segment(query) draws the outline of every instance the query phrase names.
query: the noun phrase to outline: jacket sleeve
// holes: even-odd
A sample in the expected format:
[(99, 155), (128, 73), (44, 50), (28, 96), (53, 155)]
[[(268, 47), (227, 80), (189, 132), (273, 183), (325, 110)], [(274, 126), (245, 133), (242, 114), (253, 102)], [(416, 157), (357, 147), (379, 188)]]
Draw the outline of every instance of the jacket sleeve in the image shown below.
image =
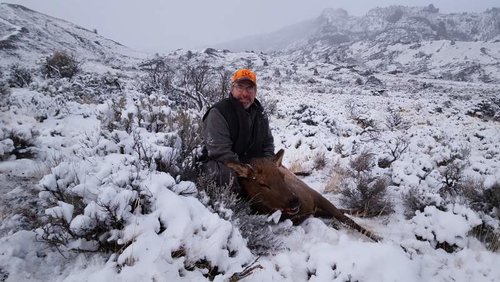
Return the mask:
[(263, 143), (263, 155), (267, 157), (274, 156), (275, 153), (274, 140), (269, 123), (268, 118), (269, 117), (265, 116), (265, 121), (267, 124), (268, 131)]
[(203, 130), (202, 132), (209, 159), (221, 161), (227, 161), (229, 160), (239, 162), (238, 156), (231, 150), (233, 145), (233, 143), (230, 137), (229, 125), (223, 116), (218, 109), (212, 108), (208, 113), (203, 123)]

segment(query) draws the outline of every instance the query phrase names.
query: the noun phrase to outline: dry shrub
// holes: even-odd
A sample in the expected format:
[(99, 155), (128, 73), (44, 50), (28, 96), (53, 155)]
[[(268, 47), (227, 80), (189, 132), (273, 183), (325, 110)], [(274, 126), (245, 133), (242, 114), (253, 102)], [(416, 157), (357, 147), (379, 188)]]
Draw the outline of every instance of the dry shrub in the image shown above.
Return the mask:
[(331, 176), (326, 185), (324, 191), (327, 192), (325, 193), (332, 192), (336, 193), (340, 191), (341, 184), (345, 181), (345, 179), (349, 174), (349, 170), (344, 168), (337, 162), (333, 168), (332, 169)]
[(345, 177), (341, 180), (340, 187), (340, 191), (348, 208), (355, 210), (367, 216), (375, 216), (390, 213), (393, 205), (386, 193), (389, 181), (382, 177), (372, 175), (372, 169), (374, 165), (373, 160), (373, 154), (368, 151), (363, 151), (357, 156), (351, 159), (349, 163), (349, 167), (345, 169), (344, 173)]
[(488, 225), (483, 222), (482, 224), (475, 227), (471, 230), (471, 234), (477, 238), (480, 241), (484, 243), (487, 249), (493, 252), (500, 250), (500, 228), (493, 228), (492, 226)]
[(182, 178), (186, 180), (195, 181), (199, 174), (201, 169), (197, 160), (198, 156), (197, 149), (202, 147), (201, 132), (202, 128), (200, 119), (192, 116), (185, 112), (180, 112), (175, 118), (175, 123), (179, 126), (178, 134), (182, 142), (182, 148), (180, 154), (181, 165), (180, 165)]
[(303, 168), (302, 164), (303, 162), (299, 160), (294, 160), (291, 164), (290, 163), (289, 170), (294, 173), (299, 173), (303, 172)]
[(337, 142), (334, 147), (334, 152), (338, 154), (343, 158), (344, 158), (350, 155), (349, 154), (345, 147), (342, 143), (338, 142)]
[(405, 193), (404, 193), (402, 197), (405, 210), (404, 214), (407, 219), (409, 219), (415, 216), (415, 212), (418, 211), (423, 212), (426, 206), (435, 206), (439, 209), (444, 209), (444, 207), (440, 207), (433, 198), (428, 196), (418, 188), (411, 188)]
[(467, 200), (469, 205), (472, 209), (476, 211), (485, 213), (497, 218), (500, 218), (500, 182), (496, 182), (492, 187), (486, 188), (481, 180), (475, 179), (467, 178), (459, 184), (459, 188), (462, 194)]
[(460, 191), (460, 185), (463, 181), (463, 171), (465, 167), (465, 163), (457, 160), (453, 160), (453, 161), (445, 166), (440, 168), (441, 175), (444, 177), (442, 182), (443, 186), (440, 190), (441, 195), (445, 195), (456, 196)]
[(397, 137), (388, 141), (384, 141), (384, 145), (386, 149), (387, 152), (389, 153), (390, 157), (385, 157), (381, 158), (378, 162), (378, 166), (381, 168), (386, 168), (390, 167), (393, 162), (400, 158), (403, 153), (407, 150), (409, 146), (409, 142), (406, 138), (397, 136), (399, 137)]
[(1, 105), (8, 105), (7, 100), (10, 94), (10, 89), (8, 86), (8, 84), (2, 81), (0, 81), (0, 99)]
[(165, 57), (156, 56), (155, 58), (147, 60), (139, 65), (140, 69), (145, 72), (145, 75), (138, 78), (137, 81), (137, 88), (143, 93), (149, 95), (155, 92), (160, 93), (164, 95), (169, 95), (173, 89), (172, 88), (172, 82), (174, 74), (174, 70), (170, 67)]
[(51, 56), (47, 57), (45, 61), (42, 65), (41, 71), (46, 77), (53, 78), (68, 78), (70, 79), (76, 75), (80, 70), (80, 64), (74, 56), (64, 51), (55, 51)]
[(344, 201), (349, 208), (353, 210), (358, 211), (367, 216), (377, 216), (387, 214), (392, 212), (392, 203), (388, 198), (386, 194), (387, 182), (385, 179), (379, 178), (374, 179), (364, 174), (362, 174), (356, 178), (354, 188), (345, 187), (341, 191)]
[(373, 156), (374, 156), (371, 152), (367, 151), (363, 151), (357, 156), (350, 160), (349, 165), (351, 169), (355, 172), (360, 173), (364, 171), (370, 171), (373, 165)]
[(410, 122), (403, 117), (400, 110), (396, 109), (392, 107), (388, 107), (387, 109), (387, 113), (386, 117), (385, 124), (389, 130), (393, 131), (398, 130), (407, 130), (410, 126)]
[(319, 152), (314, 156), (313, 161), (314, 165), (314, 169), (318, 169), (317, 170), (324, 168), (326, 165), (326, 157), (324, 152)]
[(10, 75), (8, 81), (9, 86), (12, 87), (24, 87), (29, 85), (32, 81), (32, 77), (31, 72), (29, 69), (22, 67), (17, 64), (15, 64), (11, 66), (10, 71)]

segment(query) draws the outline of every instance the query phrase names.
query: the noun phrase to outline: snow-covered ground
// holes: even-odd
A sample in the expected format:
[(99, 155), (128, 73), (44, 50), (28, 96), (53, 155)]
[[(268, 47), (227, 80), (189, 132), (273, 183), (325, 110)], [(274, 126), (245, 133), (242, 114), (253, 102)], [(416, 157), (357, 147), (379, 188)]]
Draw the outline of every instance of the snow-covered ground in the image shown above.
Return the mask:
[[(338, 167), (347, 167), (352, 159), (365, 150), (374, 154), (373, 174), (389, 177), (388, 196), (393, 203), (394, 213), (372, 218), (354, 218), (363, 226), (384, 238), (376, 244), (356, 232), (345, 228), (334, 229), (331, 221), (311, 218), (300, 225), (291, 227), (287, 221), (277, 224), (290, 231), (276, 235), (283, 246), (260, 258), (252, 253), (240, 232), (231, 222), (206, 207), (194, 184), (145, 165), (135, 144), (140, 139), (148, 150), (141, 151), (151, 158), (166, 161), (177, 156), (180, 146), (179, 127), (174, 118), (177, 112), (158, 96), (152, 111), (162, 113), (172, 122), (157, 133), (139, 126), (128, 130), (121, 124), (109, 131), (117, 98), (125, 98), (120, 118), (138, 116), (141, 96), (130, 79), (121, 94), (107, 95), (104, 104), (83, 103), (44, 94), (37, 89), (15, 88), (2, 100), (0, 149), (5, 157), (13, 150), (12, 132), (32, 141), (36, 157), (28, 159), (7, 158), (0, 162), (2, 203), (0, 210), (0, 281), (197, 281), (209, 278), (223, 281), (251, 266), (257, 266), (245, 280), (256, 281), (500, 281), (500, 254), (488, 249), (469, 232), (483, 221), (498, 229), (499, 218), (473, 211), (465, 201), (451, 201), (439, 193), (443, 179), (438, 164), (458, 153), (468, 151), (459, 159), (466, 164), (462, 175), (481, 181), (487, 189), (500, 181), (500, 124), (492, 120), (483, 120), (467, 114), (480, 100), (497, 96), (498, 85), (452, 82), (399, 75), (376, 75), (384, 84), (383, 88), (354, 83), (358, 75), (342, 68), (333, 70), (333, 66), (318, 64), (319, 75), (314, 75), (310, 64), (292, 64), (286, 59), (248, 53), (220, 53), (211, 63), (237, 67), (250, 60), (254, 63), (259, 79), (259, 97), (264, 100), (276, 100), (276, 111), (270, 116), (277, 149), (285, 148), (285, 165), (296, 170), (312, 172), (303, 180), (340, 207), (344, 206), (342, 198), (330, 185)], [(43, 228), (55, 228), (45, 223), (35, 228), (21, 214), (21, 208), (32, 209), (32, 213), (51, 217), (77, 235), (107, 223), (110, 231), (104, 234), (106, 240), (118, 246), (113, 255), (89, 252), (99, 248), (99, 238), (65, 238), (67, 247), (57, 250), (42, 242)], [(403, 197), (411, 189), (416, 189), (434, 203), (408, 217), (404, 215)], [(389, 168), (378, 168), (376, 161), (390, 155), (391, 144), (397, 140), (407, 140), (408, 147)], [(388, 108), (394, 109), (405, 121), (404, 126), (391, 128), (387, 125)], [(50, 200), (61, 188), (74, 198), (61, 201)], [(324, 154), (325, 167), (315, 166), (315, 157)], [(450, 253), (437, 246), (444, 243), (454, 246)], [(101, 66), (87, 63), (86, 69), (95, 72)], [(114, 207), (112, 220), (105, 207)], [(370, 127), (361, 126), (360, 121), (371, 121)]]

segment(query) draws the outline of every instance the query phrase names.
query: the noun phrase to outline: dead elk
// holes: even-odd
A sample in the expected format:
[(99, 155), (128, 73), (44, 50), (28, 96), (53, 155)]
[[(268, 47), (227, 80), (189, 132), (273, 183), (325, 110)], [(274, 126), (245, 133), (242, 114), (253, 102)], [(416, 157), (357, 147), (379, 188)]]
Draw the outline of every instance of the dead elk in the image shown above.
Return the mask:
[(302, 181), (294, 174), (282, 165), (284, 151), (282, 148), (273, 158), (260, 158), (252, 159), (248, 164), (244, 164), (232, 162), (227, 162), (226, 165), (235, 171), (238, 176), (245, 195), (250, 199), (252, 209), (258, 213), (265, 214), (271, 214), (278, 210), (282, 211), (282, 217), (291, 219), (294, 224), (299, 224), (310, 216), (329, 218), (333, 217), (347, 226), (356, 230), (377, 242), (381, 238), (362, 227), (338, 209), (329, 201), (316, 191)]

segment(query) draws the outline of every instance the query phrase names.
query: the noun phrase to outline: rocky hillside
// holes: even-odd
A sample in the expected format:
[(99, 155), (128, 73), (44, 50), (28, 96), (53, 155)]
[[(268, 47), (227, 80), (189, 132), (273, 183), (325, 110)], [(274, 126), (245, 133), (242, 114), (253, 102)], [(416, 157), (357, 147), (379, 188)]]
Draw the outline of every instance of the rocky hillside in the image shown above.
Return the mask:
[(65, 50), (74, 54), (78, 54), (79, 58), (89, 61), (99, 61), (104, 62), (109, 65), (118, 67), (131, 60), (124, 58), (139, 58), (145, 55), (133, 51), (126, 47), (116, 42), (101, 36), (95, 32), (66, 21), (59, 19), (31, 10), (20, 5), (2, 3), (0, 6), (0, 54), (2, 58), (0, 65), (7, 65), (15, 63), (19, 63), (29, 65), (57, 50)]
[[(417, 75), (427, 78), (436, 78), (459, 81), (484, 82), (500, 82), (500, 8), (493, 8), (481, 13), (443, 14), (432, 5), (425, 7), (414, 7), (394, 6), (373, 9), (362, 17), (351, 16), (344, 10), (327, 9), (316, 19), (260, 37), (255, 37), (221, 45), (221, 47), (237, 50), (253, 50), (276, 51), (281, 55), (291, 56), (294, 61), (320, 62), (342, 65), (353, 65), (364, 68), (371, 72), (399, 73)], [(291, 30), (300, 31), (295, 33)]]
[(318, 18), (294, 25), (260, 37), (256, 36), (222, 44), (216, 47), (227, 48), (232, 50), (249, 49), (264, 51), (275, 51), (282, 50), (285, 46), (288, 50), (302, 48), (311, 44), (321, 44), (331, 46), (362, 41), (369, 41), (376, 43), (394, 44), (399, 43), (407, 44), (425, 41), (441, 40), (462, 41), (486, 41), (495, 42), (500, 40), (500, 8), (493, 8), (481, 13), (442, 14), (437, 7), (430, 5), (426, 7), (416, 7), (394, 6), (372, 9), (365, 15), (361, 17), (350, 16), (344, 9), (325, 9)]
[(372, 9), (362, 18), (350, 17), (345, 11), (328, 9), (317, 19), (317, 29), (308, 38), (308, 43), (321, 41), (322, 43), (332, 45), (363, 40), (389, 44), (401, 43), (405, 44), (425, 41), (440, 40), (467, 41), (494, 41), (499, 39), (500, 33), (500, 9), (494, 8), (481, 13), (443, 14), (432, 5), (426, 7), (414, 7), (394, 6)]

